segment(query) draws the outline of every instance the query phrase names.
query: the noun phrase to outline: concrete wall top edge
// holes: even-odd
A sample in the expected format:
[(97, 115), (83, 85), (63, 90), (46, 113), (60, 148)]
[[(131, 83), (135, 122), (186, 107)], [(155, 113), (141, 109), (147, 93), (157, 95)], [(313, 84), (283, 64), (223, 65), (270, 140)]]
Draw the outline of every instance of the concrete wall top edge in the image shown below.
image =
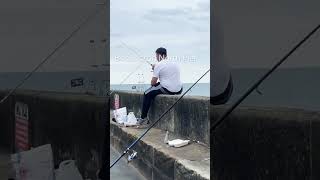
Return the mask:
[[(242, 106), (240, 107), (239, 107), (230, 114), (230, 116), (235, 117), (242, 119), (262, 119), (277, 120), (282, 122), (289, 121), (302, 122), (307, 120), (311, 120), (320, 121), (320, 111), (316, 111), (300, 109), (288, 107), (258, 107)], [(215, 117), (216, 116), (222, 115), (229, 107), (230, 106), (211, 106), (210, 111), (211, 115), (211, 119)]]
[[(89, 102), (102, 103), (106, 102), (106, 97), (103, 97), (92, 95), (77, 93), (65, 92), (45, 91), (29, 90), (25, 90), (21, 89), (14, 92), (14, 95), (23, 96), (28, 96), (37, 97), (43, 99), (47, 99), (60, 101), (73, 100), (85, 101)], [(8, 93), (9, 91), (0, 90), (0, 94), (4, 95)]]
[[(320, 113), (320, 111), (312, 110), (301, 109), (301, 108), (288, 107), (276, 106), (278, 107), (260, 106), (240, 106), (235, 109), (238, 110), (245, 111), (243, 110), (252, 111), (275, 111), (275, 110), (279, 112), (296, 112), (313, 113)], [(230, 105), (224, 105), (214, 106), (212, 104), (210, 108), (213, 110), (215, 110), (219, 111), (224, 110), (230, 107)]]
[[(113, 94), (117, 93), (126, 94), (138, 95), (142, 95), (144, 93), (140, 92), (131, 91), (119, 90), (115, 90)], [(205, 100), (209, 101), (210, 99), (209, 97), (201, 96), (189, 96), (187, 95), (182, 98), (184, 99), (192, 99), (201, 100)], [(167, 98), (174, 98), (178, 99), (182, 94), (180, 95), (159, 95), (160, 97)]]

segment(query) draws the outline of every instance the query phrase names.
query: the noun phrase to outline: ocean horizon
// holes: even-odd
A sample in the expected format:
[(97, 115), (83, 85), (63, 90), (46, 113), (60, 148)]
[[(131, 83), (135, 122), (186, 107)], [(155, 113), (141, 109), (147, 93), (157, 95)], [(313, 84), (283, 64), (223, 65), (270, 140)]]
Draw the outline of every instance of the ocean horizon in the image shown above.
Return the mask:
[[(119, 85), (115, 84), (111, 84), (110, 87), (111, 90), (122, 90), (139, 92), (143, 92), (151, 86), (150, 84), (125, 84)], [(194, 87), (190, 89), (190, 91), (185, 95), (192, 96), (201, 96), (210, 97), (210, 83), (197, 83)], [(194, 84), (195, 83), (183, 83), (183, 92), (180, 94), (182, 94)]]
[[(278, 69), (258, 87), (261, 94), (255, 91), (240, 105), (244, 106), (282, 107), (295, 108), (320, 111), (320, 85), (317, 78), (320, 77), (320, 67), (315, 68), (296, 68)], [(108, 88), (106, 79), (108, 79), (110, 75), (106, 72), (92, 71), (78, 71), (74, 72), (37, 72), (20, 88), (25, 89), (49, 91), (67, 92), (88, 93), (94, 94), (100, 96), (105, 96)], [(256, 68), (243, 68), (239, 69), (233, 69), (232, 74), (234, 85), (234, 91), (228, 104), (233, 103), (243, 95), (248, 88), (254, 84), (268, 69)], [(12, 88), (25, 77), (26, 73), (24, 72), (2, 72), (0, 75), (0, 89), (3, 90)], [(186, 94), (189, 96), (210, 96), (210, 83), (199, 83)], [(111, 84), (109, 89), (114, 90), (144, 91), (151, 85), (145, 84), (125, 84), (119, 85)], [(72, 79), (80, 79), (84, 80), (82, 86), (71, 87), (70, 83)], [(183, 83), (184, 91), (188, 89), (193, 83)]]

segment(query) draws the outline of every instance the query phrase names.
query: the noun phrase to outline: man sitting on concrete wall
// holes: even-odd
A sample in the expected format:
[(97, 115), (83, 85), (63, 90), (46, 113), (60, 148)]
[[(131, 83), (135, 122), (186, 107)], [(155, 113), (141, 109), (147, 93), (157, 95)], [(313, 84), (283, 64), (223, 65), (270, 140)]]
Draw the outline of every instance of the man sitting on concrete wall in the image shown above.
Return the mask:
[(141, 124), (145, 123), (149, 123), (149, 120), (147, 118), (147, 114), (150, 107), (151, 103), (157, 95), (162, 94), (168, 94), (170, 95), (181, 94), (183, 87), (182, 89), (182, 84), (180, 80), (180, 70), (177, 64), (167, 59), (167, 52), (165, 48), (161, 47), (156, 50), (156, 58), (158, 62), (157, 64), (153, 65), (152, 66), (153, 72), (153, 76), (151, 80), (151, 87), (144, 92), (143, 102), (142, 107), (142, 111), (141, 118), (138, 118), (138, 123)]

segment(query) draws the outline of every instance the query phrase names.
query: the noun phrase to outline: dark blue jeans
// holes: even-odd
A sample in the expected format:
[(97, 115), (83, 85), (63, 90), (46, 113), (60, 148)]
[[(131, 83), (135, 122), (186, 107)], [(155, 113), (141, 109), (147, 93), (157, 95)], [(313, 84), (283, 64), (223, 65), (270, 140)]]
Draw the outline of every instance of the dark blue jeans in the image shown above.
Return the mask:
[(142, 111), (141, 118), (146, 118), (150, 107), (152, 102), (157, 95), (162, 94), (168, 94), (170, 95), (181, 94), (181, 93), (183, 89), (181, 88), (182, 89), (178, 92), (171, 92), (165, 88), (161, 86), (160, 82), (159, 81), (156, 85), (152, 86), (144, 92), (143, 103), (142, 107)]

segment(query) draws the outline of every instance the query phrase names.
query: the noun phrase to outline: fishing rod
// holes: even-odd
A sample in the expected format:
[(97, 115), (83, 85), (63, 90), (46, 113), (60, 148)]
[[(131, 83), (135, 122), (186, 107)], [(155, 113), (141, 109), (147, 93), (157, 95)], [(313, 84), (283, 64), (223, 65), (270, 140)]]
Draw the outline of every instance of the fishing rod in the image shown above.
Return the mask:
[(268, 77), (283, 63), (287, 60), (290, 55), (291, 55), (303, 44), (316, 32), (317, 32), (320, 27), (320, 24), (317, 26), (309, 33), (299, 42), (294, 46), (292, 50), (291, 50), (282, 58), (281, 58), (279, 62), (278, 62), (266, 73), (255, 83), (254, 83), (252, 87), (251, 87), (228, 109), (225, 112), (218, 120), (214, 122), (210, 129), (210, 133), (212, 133), (233, 111), (236, 107), (252, 93), (264, 80)]
[[(119, 85), (122, 85), (133, 73), (139, 69), (140, 69), (141, 65), (143, 62), (142, 62), (131, 72), (121, 81)], [(111, 91), (110, 89), (109, 92), (107, 93), (110, 97), (114, 92), (116, 90)]]
[[(143, 62), (142, 62), (131, 72), (121, 81), (119, 85), (121, 85), (135, 72), (139, 69), (140, 69), (141, 65)], [(113, 94), (115, 90), (109, 90), (107, 93), (109, 97)]]
[[(110, 165), (110, 169), (124, 156), (130, 151), (132, 147), (136, 145), (136, 143), (140, 140), (148, 133), (150, 129), (156, 125), (173, 107), (191, 90), (210, 70), (209, 68), (197, 81), (182, 94), (167, 110), (154, 122), (144, 131), (140, 137), (135, 140), (132, 144), (127, 147), (125, 151)], [(134, 156), (136, 156), (136, 154), (138, 153), (134, 152)], [(129, 157), (133, 158), (132, 155)]]
[[(8, 94), (1, 99), (0, 104), (1, 104), (6, 101), (6, 99), (10, 96), (27, 81), (33, 74), (35, 72), (43, 65), (62, 47), (78, 32), (81, 28), (100, 12), (101, 9), (97, 10), (96, 10), (84, 19), (72, 32), (64, 39), (47, 55), (32, 71), (28, 72), (24, 78), (12, 89), (10, 90)], [(107, 3), (98, 3), (95, 5), (104, 5)]]
[[(147, 62), (148, 64), (152, 66), (153, 64), (146, 60), (141, 56), (139, 54), (137, 51), (130, 47), (125, 43), (122, 41), (120, 41), (123, 46), (130, 50), (136, 55), (138, 55), (136, 56), (144, 61), (141, 61), (135, 69), (131, 72), (121, 81), (119, 85), (121, 85), (135, 72), (139, 69), (140, 69), (143, 62)], [(110, 91), (106, 93), (110, 96), (114, 93), (114, 91), (116, 90), (108, 90)]]
[(141, 59), (142, 59), (150, 65), (152, 66), (152, 65), (149, 61), (145, 60), (144, 59), (142, 56), (140, 56), (138, 52), (132, 48), (127, 45), (127, 44), (122, 41), (120, 41), (123, 45), (124, 46), (130, 50)]

